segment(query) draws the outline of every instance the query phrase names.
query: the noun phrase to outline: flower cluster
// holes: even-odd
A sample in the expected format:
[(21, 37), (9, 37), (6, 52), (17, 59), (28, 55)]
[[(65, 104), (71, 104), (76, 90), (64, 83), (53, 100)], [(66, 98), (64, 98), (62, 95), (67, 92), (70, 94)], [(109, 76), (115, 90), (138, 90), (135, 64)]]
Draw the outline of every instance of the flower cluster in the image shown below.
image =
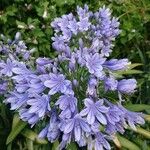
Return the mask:
[(0, 40), (0, 59), (1, 57), (0, 64), (0, 78), (1, 76), (0, 83), (0, 93), (3, 94), (9, 89), (7, 89), (8, 85), (8, 82), (11, 78), (13, 76), (13, 72), (12, 70), (18, 63), (18, 62), (22, 61), (23, 62), (27, 62), (32, 59), (31, 54), (32, 53), (34, 52), (34, 49), (28, 50), (25, 44), (21, 39), (20, 32), (16, 33), (15, 38), (14, 40), (7, 39), (4, 35), (1, 35)]
[[(117, 79), (114, 73), (119, 70), (124, 70), (128, 69), (129, 62), (128, 59), (108, 59), (108, 56), (111, 54), (113, 46), (113, 42), (120, 32), (117, 18), (112, 17), (109, 9), (104, 7), (94, 13), (89, 10), (86, 4), (84, 8), (78, 7), (76, 16), (71, 13), (55, 19), (51, 24), (55, 31), (52, 45), (58, 56), (54, 58), (37, 58), (35, 62), (33, 62), (25, 45), (22, 41), (19, 41), (19, 33), (17, 33), (14, 41), (10, 41), (6, 44), (3, 42), (0, 43), (0, 51), (2, 52), (0, 64), (0, 72), (1, 80), (0, 93), (5, 94), (6, 99), (5, 102), (10, 104), (11, 110), (18, 110), (21, 119), (28, 122), (32, 127), (42, 120), (45, 122), (45, 126), (39, 134), (40, 139), (46, 137), (51, 143), (59, 139), (61, 141), (58, 149), (63, 149), (66, 145), (72, 141), (74, 141), (81, 147), (86, 145), (88, 150), (97, 149), (111, 149), (109, 142), (108, 142), (116, 132), (124, 133), (125, 128), (128, 126), (136, 130), (136, 124), (143, 124), (144, 120), (142, 114), (129, 111), (121, 105), (122, 97), (124, 94), (129, 95), (135, 92), (136, 86), (136, 79)], [(110, 101), (107, 96), (110, 91), (117, 95), (119, 100), (115, 104)]]

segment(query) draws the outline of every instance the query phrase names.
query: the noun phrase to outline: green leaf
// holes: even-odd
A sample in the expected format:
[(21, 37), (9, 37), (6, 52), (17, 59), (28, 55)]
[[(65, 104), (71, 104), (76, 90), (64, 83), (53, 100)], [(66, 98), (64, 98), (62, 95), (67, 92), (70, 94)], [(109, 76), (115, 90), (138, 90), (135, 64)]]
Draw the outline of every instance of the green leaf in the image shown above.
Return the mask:
[(16, 8), (13, 4), (12, 6), (7, 7), (6, 12), (7, 15), (11, 16), (15, 16), (15, 14), (18, 10), (17, 11), (17, 6)]
[(39, 139), (38, 136), (38, 134), (29, 129), (24, 129), (21, 133), (23, 136), (33, 141), (34, 141), (39, 144), (47, 144), (48, 143), (47, 140), (43, 139)]
[(14, 129), (17, 124), (19, 123), (20, 119), (18, 114), (14, 114), (12, 125), (12, 129)]
[(57, 142), (56, 140), (53, 144), (52, 150), (54, 150), (58, 149), (59, 143), (58, 139)]
[(144, 65), (141, 63), (134, 63), (129, 65), (129, 69), (132, 69), (138, 66)]
[(22, 29), (26, 29), (27, 27), (27, 25), (23, 22), (16, 20), (17, 27)]
[(16, 125), (14, 128), (13, 126), (13, 128), (9, 135), (7, 139), (6, 144), (8, 144), (13, 141), (18, 134), (22, 131), (27, 124), (27, 123), (20, 120)]
[(76, 144), (72, 142), (73, 143), (68, 144), (67, 148), (65, 149), (70, 150), (77, 150), (77, 148)]
[(142, 104), (128, 104), (130, 105), (126, 105), (125, 107), (130, 110), (132, 111), (136, 111), (136, 112), (145, 110), (150, 109), (150, 105)]
[(150, 122), (150, 115), (144, 115), (145, 120)]
[(136, 144), (130, 141), (124, 137), (119, 135), (117, 135), (118, 139), (120, 142), (121, 146), (130, 150), (141, 150)]
[(71, 5), (75, 3), (75, 0), (56, 0), (56, 5), (60, 7), (63, 5), (68, 4), (66, 5)]
[(142, 71), (133, 69), (133, 70), (119, 71), (116, 72), (117, 74), (122, 75), (126, 75), (135, 74), (139, 74), (144, 73)]

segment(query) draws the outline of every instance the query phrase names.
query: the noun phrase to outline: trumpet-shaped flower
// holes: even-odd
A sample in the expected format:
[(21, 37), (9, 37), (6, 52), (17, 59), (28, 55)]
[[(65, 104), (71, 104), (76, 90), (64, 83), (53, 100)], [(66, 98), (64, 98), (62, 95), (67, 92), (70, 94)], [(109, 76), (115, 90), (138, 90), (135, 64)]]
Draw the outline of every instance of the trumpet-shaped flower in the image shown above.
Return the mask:
[(49, 76), (50, 79), (44, 82), (44, 85), (49, 88), (50, 88), (49, 95), (53, 95), (58, 92), (60, 92), (64, 94), (73, 94), (73, 92), (71, 88), (71, 83), (70, 81), (65, 79), (64, 75), (61, 74), (59, 75), (51, 73)]
[(60, 117), (64, 119), (65, 118), (71, 118), (72, 114), (76, 111), (77, 107), (76, 109), (77, 105), (77, 100), (74, 96), (70, 95), (62, 95), (64, 96), (60, 96), (58, 100), (55, 104), (55, 105), (59, 105), (59, 107), (62, 111), (60, 115)]
[(103, 105), (103, 100), (100, 100), (94, 103), (94, 101), (92, 99), (88, 98), (87, 97), (84, 101), (84, 103), (86, 107), (86, 108), (81, 111), (80, 114), (82, 116), (87, 116), (87, 121), (89, 124), (93, 124), (94, 123), (96, 119), (101, 123), (105, 125), (107, 124), (107, 122), (105, 114), (106, 113), (108, 112), (108, 108)]
[(41, 96), (37, 94), (35, 94), (34, 97), (28, 100), (27, 103), (30, 107), (28, 112), (30, 113), (34, 113), (38, 114), (39, 118), (44, 117), (45, 113), (50, 111), (51, 110), (50, 107), (50, 103), (49, 105), (50, 101), (50, 97), (47, 95), (43, 95)]
[(97, 77), (101, 77), (103, 74), (102, 70), (103, 70), (102, 64), (104, 63), (106, 59), (105, 58), (101, 58), (99, 54), (97, 53), (95, 53), (95, 54), (91, 56), (92, 55), (87, 55), (86, 58), (86, 66), (91, 74), (93, 74)]

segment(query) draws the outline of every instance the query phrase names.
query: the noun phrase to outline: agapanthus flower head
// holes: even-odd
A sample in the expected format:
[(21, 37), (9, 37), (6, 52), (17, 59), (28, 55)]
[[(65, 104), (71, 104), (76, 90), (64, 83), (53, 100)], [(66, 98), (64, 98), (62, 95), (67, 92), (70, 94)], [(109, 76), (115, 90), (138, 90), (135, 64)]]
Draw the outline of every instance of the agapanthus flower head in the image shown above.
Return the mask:
[[(66, 147), (69, 142), (76, 142), (80, 147), (87, 146), (87, 150), (92, 150), (111, 149), (109, 142), (112, 138), (111, 137), (118, 132), (123, 134), (127, 126), (129, 126), (135, 130), (137, 124), (144, 124), (143, 114), (129, 111), (121, 105), (123, 94), (128, 95), (133, 94), (136, 89), (136, 79), (119, 79), (114, 75), (121, 70), (127, 70), (129, 63), (128, 59), (107, 59), (111, 53), (114, 45), (114, 40), (120, 34), (118, 18), (112, 17), (110, 9), (103, 7), (96, 12), (91, 12), (86, 4), (83, 8), (79, 6), (77, 8), (77, 13), (71, 13), (55, 19), (51, 24), (54, 29), (54, 35), (52, 38), (52, 46), (56, 52), (55, 58), (48, 58), (44, 57), (34, 58), (31, 54), (34, 50), (27, 50), (25, 43), (21, 40), (20, 33), (17, 33), (14, 40), (7, 40), (6, 37), (2, 36), (2, 41), (0, 41), (0, 56), (2, 56), (0, 62), (0, 94), (5, 97), (5, 103), (10, 105), (10, 109), (18, 111), (21, 119), (29, 123), (32, 127), (42, 121), (41, 131), (38, 138), (42, 138), (46, 137), (51, 143), (57, 140), (60, 142), (59, 148), (60, 150)], [(116, 102), (111, 103), (111, 99), (105, 100), (109, 93), (112, 94), (116, 94), (115, 97)], [(99, 131), (102, 126), (103, 131)]]

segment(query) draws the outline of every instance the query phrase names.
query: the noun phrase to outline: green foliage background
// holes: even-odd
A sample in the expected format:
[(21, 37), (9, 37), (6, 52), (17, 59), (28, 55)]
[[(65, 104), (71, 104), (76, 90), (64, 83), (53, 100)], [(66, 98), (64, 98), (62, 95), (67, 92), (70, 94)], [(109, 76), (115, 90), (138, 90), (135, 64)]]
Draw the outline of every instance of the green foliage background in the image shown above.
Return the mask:
[[(112, 56), (119, 58), (127, 57), (134, 63), (139, 63), (143, 65), (137, 65), (135, 70), (122, 73), (125, 77), (126, 75), (134, 77), (138, 80), (138, 90), (134, 96), (126, 99), (125, 105), (131, 110), (136, 111), (142, 111), (145, 113), (150, 115), (150, 0), (0, 0), (0, 33), (4, 34), (11, 38), (13, 38), (16, 32), (20, 31), (22, 34), (22, 38), (27, 44), (29, 48), (35, 47), (37, 51), (36, 55), (45, 56), (49, 57), (54, 55), (53, 50), (51, 46), (51, 37), (53, 34), (50, 24), (53, 19), (67, 13), (75, 11), (77, 5), (83, 6), (85, 3), (88, 4), (91, 10), (98, 10), (101, 6), (105, 5), (110, 8), (113, 12), (113, 16), (119, 17), (120, 23), (120, 28), (122, 31), (121, 35), (117, 38), (115, 47)], [(39, 140), (37, 137), (36, 129), (31, 130), (26, 124), (20, 121), (15, 113), (9, 111), (9, 108), (3, 104), (1, 96), (0, 98), (0, 149), (3, 150), (7, 149), (10, 150), (55, 150), (58, 144), (58, 140), (53, 144), (48, 144), (46, 140)], [(146, 124), (142, 128), (146, 129), (144, 131), (140, 128), (138, 129), (136, 134), (134, 131), (127, 130), (125, 135), (122, 136), (118, 135), (114, 145), (112, 142), (112, 149), (146, 150), (150, 150), (150, 118), (148, 115)], [(69, 150), (73, 150), (80, 149), (73, 143), (66, 148)], [(44, 16), (44, 12), (46, 13), (46, 17)], [(7, 138), (7, 144), (5, 143)]]

